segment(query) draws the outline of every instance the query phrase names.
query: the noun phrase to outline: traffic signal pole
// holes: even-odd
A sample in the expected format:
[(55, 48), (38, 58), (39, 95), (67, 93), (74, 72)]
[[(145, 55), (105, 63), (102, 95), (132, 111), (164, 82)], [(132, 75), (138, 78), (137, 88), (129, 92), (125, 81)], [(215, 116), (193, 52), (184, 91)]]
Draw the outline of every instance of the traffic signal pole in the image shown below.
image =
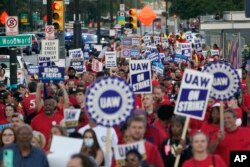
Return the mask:
[[(9, 50), (10, 60), (9, 58), (10, 64), (10, 86), (11, 90), (13, 88), (17, 88), (17, 52), (15, 47), (11, 47)], [(15, 0), (9, 0), (9, 12), (10, 16), (15, 16), (16, 14), (16, 7)]]
[(79, 0), (75, 0), (74, 3), (75, 1), (75, 18), (73, 26), (74, 36), (73, 41), (74, 39), (74, 47), (75, 49), (80, 48), (82, 49), (82, 41), (81, 28), (81, 24), (79, 18)]
[(52, 25), (52, 17), (53, 13), (52, 8), (52, 0), (47, 0), (47, 25)]

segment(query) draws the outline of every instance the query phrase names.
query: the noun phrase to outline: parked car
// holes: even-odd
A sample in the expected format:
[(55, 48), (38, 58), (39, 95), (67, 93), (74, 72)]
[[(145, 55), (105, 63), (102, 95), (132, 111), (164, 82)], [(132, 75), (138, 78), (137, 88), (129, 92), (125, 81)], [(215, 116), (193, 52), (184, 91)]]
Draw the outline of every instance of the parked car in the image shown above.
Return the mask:
[(27, 35), (31, 35), (32, 37), (32, 46), (28, 46), (23, 48), (23, 53), (26, 53), (28, 55), (32, 55), (32, 52), (36, 52), (34, 53), (39, 54), (41, 49), (41, 42), (39, 36), (38, 36), (35, 34), (25, 34)]
[[(27, 67), (21, 56), (17, 56), (17, 84), (22, 84), (26, 85), (27, 80), (26, 80), (25, 76), (24, 69), (27, 69)], [(10, 56), (8, 55), (0, 55), (0, 66), (5, 67), (4, 70), (5, 68), (5, 76), (8, 77), (8, 83), (10, 83)]]

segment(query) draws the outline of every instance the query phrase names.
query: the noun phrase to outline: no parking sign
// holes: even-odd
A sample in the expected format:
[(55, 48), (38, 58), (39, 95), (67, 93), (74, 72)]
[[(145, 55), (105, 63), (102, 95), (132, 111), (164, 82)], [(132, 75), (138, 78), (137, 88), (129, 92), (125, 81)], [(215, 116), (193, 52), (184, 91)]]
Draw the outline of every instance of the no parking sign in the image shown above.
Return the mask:
[(16, 16), (8, 16), (6, 20), (5, 29), (6, 27), (6, 35), (18, 35), (18, 17)]

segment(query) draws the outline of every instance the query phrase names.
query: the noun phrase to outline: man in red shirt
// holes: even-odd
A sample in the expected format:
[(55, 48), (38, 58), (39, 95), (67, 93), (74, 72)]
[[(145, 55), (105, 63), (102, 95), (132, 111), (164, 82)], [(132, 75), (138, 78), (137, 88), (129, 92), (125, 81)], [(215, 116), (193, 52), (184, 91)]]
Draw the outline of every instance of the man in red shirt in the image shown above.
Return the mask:
[(228, 109), (225, 111), (224, 118), (225, 132), (220, 131), (218, 135), (218, 138), (210, 145), (209, 150), (212, 154), (215, 150), (217, 152), (216, 153), (220, 155), (225, 162), (226, 162), (227, 166), (229, 166), (230, 158), (230, 151), (246, 150), (250, 150), (250, 129), (243, 127), (237, 127), (236, 123), (237, 117), (237, 115), (235, 111), (231, 109)]
[(28, 84), (28, 91), (24, 97), (23, 98), (22, 104), (24, 113), (25, 113), (26, 118), (25, 122), (29, 124), (30, 124), (31, 120), (35, 117), (37, 113), (35, 112), (37, 111), (36, 104), (36, 96), (37, 82), (33, 81)]
[(154, 86), (153, 89), (153, 94), (155, 103), (154, 104), (154, 110), (156, 110), (160, 107), (158, 106), (170, 104), (170, 101), (167, 95), (165, 95), (165, 91), (163, 87), (159, 85), (160, 86)]
[(48, 97), (43, 101), (41, 98), (41, 92), (43, 85), (42, 83), (38, 83), (37, 88), (37, 92), (36, 103), (39, 113), (39, 114), (32, 119), (31, 123), (31, 127), (35, 130), (40, 132), (43, 133), (46, 139), (46, 145), (47, 147), (50, 136), (50, 132), (53, 125), (59, 125), (62, 120), (63, 120), (63, 116), (57, 113), (57, 101), (52, 97)]
[[(132, 117), (127, 123), (130, 136), (128, 143), (132, 143), (137, 142), (143, 140), (145, 131), (146, 131), (146, 120), (143, 118), (136, 116), (138, 117)], [(145, 160), (150, 167), (150, 165), (160, 167), (164, 167), (164, 164), (160, 154), (156, 147), (152, 144), (146, 141), (144, 141), (146, 155), (146, 159)]]

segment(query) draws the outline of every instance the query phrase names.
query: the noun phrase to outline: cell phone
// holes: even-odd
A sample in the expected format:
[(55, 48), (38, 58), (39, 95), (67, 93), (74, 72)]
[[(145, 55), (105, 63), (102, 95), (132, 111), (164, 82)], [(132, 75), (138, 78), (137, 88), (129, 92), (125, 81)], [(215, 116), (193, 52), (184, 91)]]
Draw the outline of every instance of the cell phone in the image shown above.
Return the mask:
[(3, 152), (3, 167), (13, 167), (13, 150), (9, 149), (5, 149)]

